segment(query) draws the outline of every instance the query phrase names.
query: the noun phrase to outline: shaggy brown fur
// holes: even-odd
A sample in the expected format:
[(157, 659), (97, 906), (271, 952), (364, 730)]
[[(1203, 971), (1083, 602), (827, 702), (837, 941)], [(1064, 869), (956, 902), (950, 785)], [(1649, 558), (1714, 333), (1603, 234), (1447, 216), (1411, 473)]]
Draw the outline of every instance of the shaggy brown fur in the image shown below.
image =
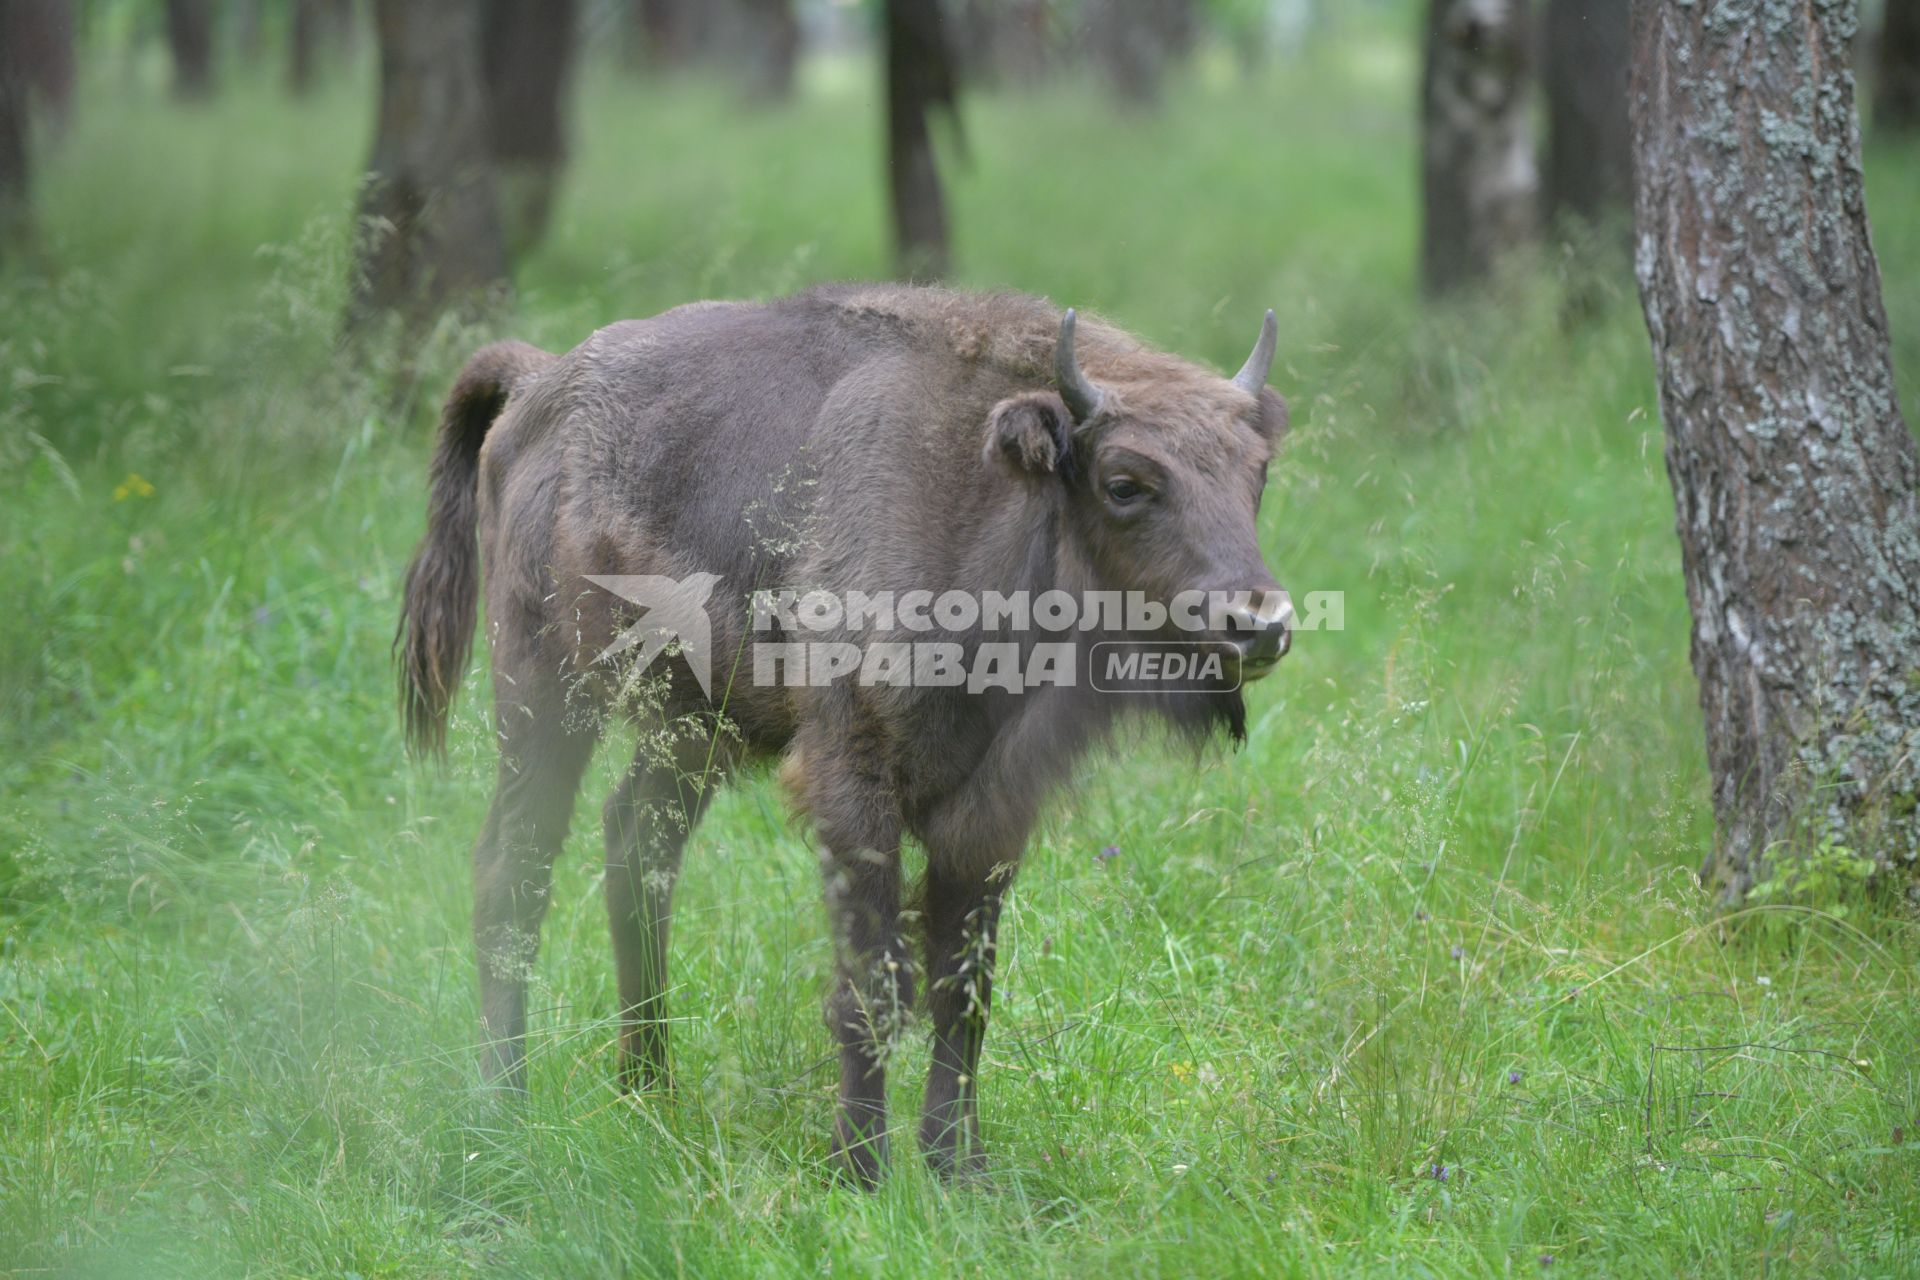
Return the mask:
[[(1260, 556), (1254, 524), (1271, 448), (1286, 426), (1286, 406), (1094, 321), (1079, 326), (1080, 370), (1099, 387), (1099, 407), (1077, 422), (1051, 381), (1061, 314), (1042, 299), (893, 286), (838, 286), (766, 304), (703, 303), (608, 327), (558, 359), (512, 343), (476, 354), (449, 397), (434, 467), (427, 533), (409, 571), (400, 637), (402, 701), (410, 741), (438, 751), (471, 639), (482, 562), (501, 764), (494, 800), (475, 851), (475, 925), (490, 1076), (522, 1087), (526, 978), (574, 796), (608, 712), (641, 722), (640, 751), (606, 809), (606, 895), (622, 1004), (622, 1080), (642, 1088), (666, 1083), (665, 958), (671, 894), (685, 840), (719, 781), (740, 759), (775, 757), (818, 839), (840, 970), (826, 1009), (842, 1065), (837, 1147), (854, 1177), (871, 1184), (886, 1159), (885, 1061), (921, 980), (935, 1047), (920, 1135), (930, 1161), (949, 1173), (978, 1161), (976, 1073), (990, 999), (995, 920), (1042, 802), (1123, 711), (1154, 712), (1196, 736), (1244, 731), (1239, 689), (1115, 697), (1080, 684), (969, 694), (961, 687), (763, 687), (752, 682), (750, 592), (763, 587), (816, 587), (835, 592), (1138, 592), (1162, 602), (1187, 589), (1261, 592), (1276, 587)], [(588, 575), (718, 575), (710, 603), (715, 699), (709, 701), (678, 658), (639, 681), (595, 659), (628, 622), (620, 601), (587, 583)], [(1285, 618), (1233, 615), (1217, 639), (1257, 674), (1284, 648)], [(815, 639), (1033, 644), (1038, 636), (861, 629)], [(920, 912), (904, 914), (900, 846), (911, 837), (928, 853)], [(1088, 646), (1128, 635), (1109, 628), (1046, 637)]]

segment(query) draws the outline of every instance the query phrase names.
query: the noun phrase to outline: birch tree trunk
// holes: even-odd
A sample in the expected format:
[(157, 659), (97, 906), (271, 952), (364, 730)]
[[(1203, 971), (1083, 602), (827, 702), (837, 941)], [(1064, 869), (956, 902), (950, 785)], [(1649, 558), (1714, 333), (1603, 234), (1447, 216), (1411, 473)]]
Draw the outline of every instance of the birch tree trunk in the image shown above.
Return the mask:
[(1920, 734), (1920, 516), (1915, 443), (1896, 404), (1878, 270), (1869, 240), (1848, 48), (1858, 14), (1853, 3), (1779, 5), (1765, 0), (1643, 0), (1635, 7), (1632, 105), (1637, 185), (1637, 272), (1656, 367), (1692, 622), (1692, 661), (1699, 680), (1718, 833), (1702, 875), (1735, 902), (1789, 852), (1832, 838), (1874, 857), (1911, 887), (1920, 838), (1916, 739)]
[(1527, 110), (1528, 42), (1525, 0), (1430, 0), (1423, 88), (1423, 276), (1428, 294), (1439, 295), (1491, 276), (1501, 256), (1534, 237), (1538, 183), (1531, 126)]

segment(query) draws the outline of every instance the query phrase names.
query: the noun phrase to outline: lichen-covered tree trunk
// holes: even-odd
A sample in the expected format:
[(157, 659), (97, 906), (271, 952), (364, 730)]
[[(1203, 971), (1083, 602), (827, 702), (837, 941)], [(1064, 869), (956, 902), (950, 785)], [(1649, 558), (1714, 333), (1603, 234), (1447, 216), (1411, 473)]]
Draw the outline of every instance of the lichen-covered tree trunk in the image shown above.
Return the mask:
[(931, 129), (931, 117), (936, 109), (955, 110), (957, 100), (952, 53), (944, 29), (938, 0), (885, 0), (884, 11), (888, 128), (888, 171), (897, 250), (897, 271), (902, 277), (923, 279), (945, 275), (949, 262), (947, 223)]
[(1887, 0), (1877, 60), (1873, 123), (1876, 129), (1920, 131), (1920, 0)]
[(488, 142), (508, 250), (514, 257), (537, 243), (544, 235), (550, 216), (554, 189), (566, 156), (566, 97), (576, 45), (576, 0), (484, 0), (482, 63)]
[(30, 70), (22, 56), (23, 42), (13, 37), (23, 0), (0, 0), (0, 260), (4, 260), (24, 238), (30, 223)]
[(1428, 293), (1438, 295), (1489, 277), (1504, 254), (1531, 241), (1536, 225), (1537, 176), (1533, 135), (1527, 108), (1528, 36), (1525, 0), (1430, 0), (1423, 81), (1423, 277)]
[(416, 320), (489, 291), (506, 279), (507, 266), (486, 140), (484, 104), (480, 78), (480, 0), (377, 0), (374, 7), (380, 50), (380, 101), (377, 130), (360, 204), (356, 270), (348, 325), (356, 330), (382, 314), (398, 313)]
[(214, 18), (212, 0), (166, 0), (165, 9), (167, 37), (173, 64), (173, 93), (184, 102), (202, 100), (211, 96), (214, 89)]
[(1692, 660), (1700, 685), (1718, 834), (1703, 875), (1734, 901), (1769, 871), (1782, 851), (1832, 839), (1873, 856), (1911, 884), (1920, 842), (1920, 767), (1920, 513), (1915, 445), (1895, 400), (1879, 274), (1869, 240), (1848, 48), (1858, 13), (1853, 3), (1781, 4), (1769, 0), (1643, 0), (1635, 8), (1632, 110), (1636, 161), (1638, 278), (1657, 371), (1692, 623)]
[(1542, 80), (1547, 100), (1547, 137), (1542, 192), (1545, 220), (1551, 226), (1573, 217), (1593, 224), (1630, 213), (1632, 149), (1627, 100), (1629, 52), (1630, 0), (1547, 0), (1544, 13)]

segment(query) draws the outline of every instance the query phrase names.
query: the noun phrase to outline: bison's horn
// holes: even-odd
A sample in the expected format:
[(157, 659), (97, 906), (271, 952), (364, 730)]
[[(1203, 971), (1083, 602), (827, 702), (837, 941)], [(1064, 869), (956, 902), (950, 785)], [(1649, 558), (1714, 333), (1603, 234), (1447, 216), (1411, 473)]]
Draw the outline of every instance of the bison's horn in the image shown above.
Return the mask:
[(1274, 311), (1270, 308), (1266, 313), (1259, 338), (1252, 353), (1240, 371), (1232, 380), (1235, 385), (1250, 395), (1257, 397), (1266, 383), (1277, 348), (1277, 319)]
[(1085, 422), (1100, 410), (1104, 397), (1100, 389), (1088, 380), (1078, 366), (1075, 351), (1076, 311), (1069, 307), (1062, 318), (1055, 354), (1055, 378), (1059, 394), (1077, 423)]

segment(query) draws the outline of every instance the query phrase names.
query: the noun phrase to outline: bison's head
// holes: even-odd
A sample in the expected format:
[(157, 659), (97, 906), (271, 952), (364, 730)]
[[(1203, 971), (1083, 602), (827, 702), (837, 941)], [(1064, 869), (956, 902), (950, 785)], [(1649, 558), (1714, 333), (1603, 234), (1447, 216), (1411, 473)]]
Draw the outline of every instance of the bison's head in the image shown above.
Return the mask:
[(1174, 359), (1130, 346), (1122, 335), (1099, 332), (1111, 374), (1101, 382), (1083, 372), (1076, 354), (1076, 313), (1065, 312), (1054, 354), (1055, 391), (1025, 393), (1002, 402), (993, 411), (989, 446), (1039, 484), (1061, 486), (1066, 530), (1089, 561), (1101, 590), (1133, 592), (1166, 606), (1184, 598), (1186, 626), (1196, 621), (1192, 592), (1206, 595), (1199, 637), (1222, 648), (1244, 681), (1267, 675), (1289, 647), (1293, 612), (1259, 549), (1256, 525), (1270, 457), (1289, 422), (1286, 402), (1265, 384), (1277, 343), (1276, 317), (1269, 310), (1253, 353), (1235, 377), (1221, 380)]

